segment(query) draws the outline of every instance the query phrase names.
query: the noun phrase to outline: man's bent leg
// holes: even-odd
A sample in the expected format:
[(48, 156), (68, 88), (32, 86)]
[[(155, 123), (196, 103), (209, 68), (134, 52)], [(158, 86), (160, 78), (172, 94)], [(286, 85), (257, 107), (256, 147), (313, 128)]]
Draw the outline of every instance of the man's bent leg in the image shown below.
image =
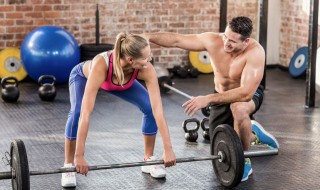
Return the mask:
[[(231, 104), (230, 106), (234, 119), (234, 128), (238, 135), (242, 143), (244, 151), (249, 150), (252, 138), (251, 122), (250, 115), (254, 110), (255, 109), (255, 105), (252, 100), (249, 102), (239, 102)], [(244, 172), (241, 182), (246, 181), (248, 178), (252, 173), (252, 169), (251, 162), (249, 158), (245, 158), (244, 168)]]
[(252, 134), (251, 125), (250, 114), (254, 111), (255, 107), (255, 105), (252, 100), (248, 102), (240, 102), (232, 103), (230, 106), (234, 119), (234, 128), (238, 135), (242, 143), (244, 151), (245, 150), (249, 150), (252, 139)]

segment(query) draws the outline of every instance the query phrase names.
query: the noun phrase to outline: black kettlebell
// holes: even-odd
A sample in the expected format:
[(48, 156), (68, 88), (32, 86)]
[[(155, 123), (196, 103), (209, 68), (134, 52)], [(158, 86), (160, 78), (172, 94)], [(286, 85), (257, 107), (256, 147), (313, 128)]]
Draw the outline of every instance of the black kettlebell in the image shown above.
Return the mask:
[(1, 93), (2, 99), (6, 102), (12, 103), (17, 101), (19, 97), (20, 93), (19, 92), (18, 86), (18, 82), (17, 78), (12, 76), (10, 76), (3, 78), (1, 81), (2, 88)]
[(207, 106), (201, 109), (202, 114), (206, 117), (209, 117), (210, 115), (210, 106)]
[(209, 119), (207, 118), (203, 118), (200, 123), (201, 127), (203, 131), (203, 132), (202, 134), (204, 139), (206, 140), (210, 140), (209, 129), (208, 125)]
[(39, 86), (38, 92), (39, 96), (42, 101), (52, 101), (55, 99), (56, 95), (56, 89), (54, 85), (55, 85), (56, 79), (54, 76), (50, 75), (43, 75), (39, 77), (38, 82)]
[[(198, 119), (194, 118), (189, 118), (191, 119), (186, 119), (183, 123), (182, 125), (185, 132), (185, 139), (189, 142), (196, 142), (196, 141), (198, 138), (198, 132), (200, 125), (200, 123)], [(187, 126), (188, 123), (196, 123), (196, 124), (195, 128), (191, 129), (188, 129)]]

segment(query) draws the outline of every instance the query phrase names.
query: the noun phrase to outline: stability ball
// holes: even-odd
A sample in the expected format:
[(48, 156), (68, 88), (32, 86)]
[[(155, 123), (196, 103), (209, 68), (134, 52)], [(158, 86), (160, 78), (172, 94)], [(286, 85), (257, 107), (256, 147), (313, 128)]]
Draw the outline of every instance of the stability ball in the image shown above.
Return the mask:
[(79, 63), (80, 59), (80, 52), (79, 47), (77, 42), (71, 34), (67, 31), (61, 28), (53, 26), (44, 26), (36, 29), (30, 32), (26, 37), (22, 43), (21, 50), (21, 56), (22, 64), (28, 74), (33, 80), (38, 81), (38, 78), (43, 75), (53, 75), (56, 79), (56, 83), (63, 83), (68, 81), (69, 75), (72, 69), (75, 65)]

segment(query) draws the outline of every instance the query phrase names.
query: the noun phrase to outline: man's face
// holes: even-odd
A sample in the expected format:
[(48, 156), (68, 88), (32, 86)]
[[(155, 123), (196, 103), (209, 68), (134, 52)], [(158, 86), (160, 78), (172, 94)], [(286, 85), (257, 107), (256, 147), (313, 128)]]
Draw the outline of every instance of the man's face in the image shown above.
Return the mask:
[(247, 43), (247, 39), (243, 41), (240, 39), (241, 35), (232, 31), (229, 27), (226, 27), (224, 34), (223, 33), (224, 51), (227, 53), (236, 53), (242, 50), (243, 48), (246, 44)]

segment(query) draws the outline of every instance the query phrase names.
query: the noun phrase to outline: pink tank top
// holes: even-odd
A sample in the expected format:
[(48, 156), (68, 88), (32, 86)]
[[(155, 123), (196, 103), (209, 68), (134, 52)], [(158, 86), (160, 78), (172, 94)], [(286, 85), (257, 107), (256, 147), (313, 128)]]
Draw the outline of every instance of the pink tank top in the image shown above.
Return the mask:
[(107, 75), (106, 79), (101, 86), (101, 88), (107, 91), (120, 91), (125, 90), (131, 87), (133, 83), (137, 77), (139, 69), (134, 69), (134, 71), (130, 79), (127, 83), (123, 84), (123, 86), (119, 85), (113, 83), (112, 79), (113, 71), (113, 53), (111, 53), (109, 59), (107, 53), (108, 52), (104, 52), (100, 54), (99, 55), (103, 56), (107, 64), (108, 63), (109, 67), (108, 65)]

